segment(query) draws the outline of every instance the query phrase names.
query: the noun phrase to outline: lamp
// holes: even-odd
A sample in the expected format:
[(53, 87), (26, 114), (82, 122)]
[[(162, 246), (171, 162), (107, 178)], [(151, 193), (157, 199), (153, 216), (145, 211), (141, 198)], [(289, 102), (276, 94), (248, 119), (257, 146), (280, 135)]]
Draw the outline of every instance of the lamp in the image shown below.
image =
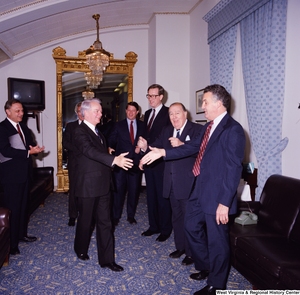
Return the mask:
[(88, 66), (92, 73), (91, 72), (92, 75), (101, 76), (109, 64), (110, 53), (106, 51), (102, 48), (102, 44), (100, 40), (99, 39), (99, 21), (100, 15), (98, 14), (94, 14), (93, 17), (96, 21), (97, 34), (97, 38), (96, 40), (90, 48), (86, 50), (86, 61)]

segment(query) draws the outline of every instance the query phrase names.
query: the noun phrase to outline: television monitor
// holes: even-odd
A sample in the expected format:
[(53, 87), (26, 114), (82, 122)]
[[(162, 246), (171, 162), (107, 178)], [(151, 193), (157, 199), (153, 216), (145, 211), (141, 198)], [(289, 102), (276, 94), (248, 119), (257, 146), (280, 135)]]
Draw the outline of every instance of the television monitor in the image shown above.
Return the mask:
[(43, 111), (45, 108), (45, 82), (40, 80), (34, 80), (15, 78), (8, 78), (8, 99), (18, 99), (23, 104), (24, 108), (28, 111)]

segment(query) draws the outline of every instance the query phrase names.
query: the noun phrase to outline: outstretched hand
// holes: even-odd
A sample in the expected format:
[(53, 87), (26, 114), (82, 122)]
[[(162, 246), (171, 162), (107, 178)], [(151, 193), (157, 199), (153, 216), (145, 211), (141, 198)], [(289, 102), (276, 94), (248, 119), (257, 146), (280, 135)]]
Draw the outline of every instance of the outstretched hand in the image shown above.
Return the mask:
[(143, 164), (147, 164), (148, 165), (152, 163), (156, 160), (160, 158), (165, 156), (165, 149), (161, 149), (149, 146), (149, 148), (151, 151), (144, 156), (141, 160), (142, 165)]
[(133, 166), (133, 160), (125, 157), (129, 152), (125, 152), (127, 153), (123, 153), (118, 156), (115, 157), (112, 164), (115, 165), (116, 165), (125, 170), (127, 170)]

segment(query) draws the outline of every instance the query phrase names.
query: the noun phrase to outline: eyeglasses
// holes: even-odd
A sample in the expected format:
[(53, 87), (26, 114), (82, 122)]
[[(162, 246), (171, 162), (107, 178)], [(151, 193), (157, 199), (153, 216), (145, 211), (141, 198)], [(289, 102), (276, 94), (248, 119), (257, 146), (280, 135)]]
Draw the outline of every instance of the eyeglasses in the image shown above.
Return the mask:
[(147, 94), (146, 97), (148, 99), (159, 97), (161, 95), (151, 95)]

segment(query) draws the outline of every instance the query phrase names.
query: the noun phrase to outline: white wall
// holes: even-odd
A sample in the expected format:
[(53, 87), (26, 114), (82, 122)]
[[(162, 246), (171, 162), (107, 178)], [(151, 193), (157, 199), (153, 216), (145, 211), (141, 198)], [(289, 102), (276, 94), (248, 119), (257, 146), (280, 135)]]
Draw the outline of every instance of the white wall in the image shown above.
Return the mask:
[(209, 52), (209, 47), (207, 41), (207, 31), (208, 29), (207, 22), (203, 20), (204, 15), (214, 7), (220, 0), (207, 0), (201, 2), (192, 12), (190, 18), (190, 72), (189, 76), (190, 82), (188, 95), (187, 100), (189, 100), (189, 105), (187, 106), (190, 111), (191, 116), (193, 121), (200, 119), (204, 119), (203, 115), (196, 114), (195, 110), (196, 106), (196, 99), (195, 92), (205, 87), (210, 84)]

